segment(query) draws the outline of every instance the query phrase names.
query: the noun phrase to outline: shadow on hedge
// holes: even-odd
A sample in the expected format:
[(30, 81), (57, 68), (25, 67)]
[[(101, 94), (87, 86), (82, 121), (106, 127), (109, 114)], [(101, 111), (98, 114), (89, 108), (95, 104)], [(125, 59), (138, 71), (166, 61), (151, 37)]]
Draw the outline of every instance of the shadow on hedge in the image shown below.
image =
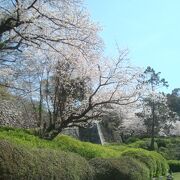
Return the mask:
[(88, 162), (83, 158), (75, 154), (58, 151), (39, 149), (29, 150), (13, 144), (1, 139), (0, 144), (0, 179), (10, 180), (24, 180), (29, 179), (27, 180), (35, 179), (52, 180), (50, 179), (56, 180), (54, 179), (61, 180), (93, 180), (93, 171)]
[(119, 157), (121, 158), (111, 159), (107, 159), (95, 158), (89, 161), (90, 163), (94, 168), (95, 173), (95, 177), (94, 180), (146, 180), (150, 179), (150, 173), (148, 168), (142, 163), (137, 160), (130, 157)]

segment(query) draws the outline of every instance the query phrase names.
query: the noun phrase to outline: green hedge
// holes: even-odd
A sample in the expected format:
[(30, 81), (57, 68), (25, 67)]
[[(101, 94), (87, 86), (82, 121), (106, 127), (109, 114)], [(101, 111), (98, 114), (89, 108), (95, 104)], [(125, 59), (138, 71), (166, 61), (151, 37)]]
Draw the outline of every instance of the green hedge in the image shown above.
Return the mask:
[(129, 149), (121, 153), (122, 156), (126, 156), (134, 158), (145, 164), (150, 171), (150, 177), (158, 177), (162, 175), (166, 175), (166, 174), (168, 170), (168, 165), (166, 160), (159, 154), (155, 152), (149, 151), (142, 149)]
[[(136, 148), (140, 148), (148, 150), (150, 150), (150, 148), (151, 140), (149, 139), (145, 139), (143, 140), (139, 140), (130, 144), (128, 144), (128, 147)], [(155, 150), (158, 150), (158, 145), (155, 141), (154, 146)]]
[[(41, 174), (45, 173), (45, 176), (48, 177), (54, 174), (60, 176), (62, 180), (66, 179), (71, 180), (78, 180), (92, 178), (93, 171), (91, 167), (85, 159), (100, 158), (117, 158), (109, 160), (100, 159), (113, 167), (112, 170), (121, 174), (128, 172), (126, 176), (130, 178), (129, 176), (135, 177), (137, 178), (139, 174), (144, 174), (141, 176), (153, 177), (162, 175), (166, 174), (168, 167), (166, 160), (162, 156), (155, 152), (152, 152), (141, 149), (136, 149), (123, 145), (111, 145), (103, 146), (85, 142), (82, 142), (68, 136), (61, 135), (57, 137), (51, 141), (44, 140), (37, 137), (33, 135), (26, 130), (10, 128), (0, 128), (0, 174), (3, 173), (3, 175), (9, 174), (21, 176), (27, 176), (27, 171), (31, 171), (33, 176), (38, 176)], [(131, 173), (132, 165), (133, 165), (137, 173)], [(102, 170), (105, 167), (102, 163)], [(121, 167), (122, 171), (116, 166)], [(125, 164), (126, 165), (128, 169), (125, 168)], [(120, 163), (119, 157), (122, 162)], [(76, 155), (72, 153), (77, 153)], [(98, 174), (96, 170), (96, 175)], [(109, 172), (104, 172), (105, 174)], [(19, 167), (16, 165), (19, 164)], [(122, 159), (125, 158), (126, 160)]]
[(69, 136), (63, 135), (59, 135), (61, 136), (57, 136), (53, 141), (53, 143), (54, 143), (58, 146), (63, 150), (77, 153), (82, 156), (86, 158), (87, 159), (91, 159), (96, 157), (107, 158), (116, 157), (120, 157), (120, 152), (116, 150), (114, 150), (108, 147), (95, 144), (86, 142), (83, 142), (79, 140), (73, 138)]
[(98, 157), (106, 158), (111, 157), (118, 157), (120, 156), (120, 152), (116, 150), (114, 150), (110, 148), (95, 144), (80, 141), (69, 136), (64, 135), (60, 135), (55, 138), (54, 140), (50, 141), (41, 139), (38, 137), (31, 134), (28, 130), (14, 128), (4, 127), (0, 129), (0, 139), (4, 139), (14, 143), (14, 144), (18, 144), (30, 149), (34, 148), (49, 149), (58, 150), (63, 150), (63, 151), (76, 153), (86, 158), (87, 159)]
[(180, 137), (170, 137), (168, 138), (160, 138), (156, 139), (156, 141), (158, 145), (159, 149), (158, 148), (158, 152), (162, 154), (166, 159), (171, 160), (180, 160)]
[(0, 140), (0, 179), (45, 179), (49, 179), (74, 180), (93, 180), (93, 169), (85, 159), (75, 154), (52, 150), (38, 149), (31, 150), (26, 148), (15, 145), (4, 140)]
[(149, 180), (150, 178), (149, 174), (149, 169), (142, 163), (137, 160), (130, 157), (119, 157), (121, 158), (111, 159), (107, 159), (95, 158), (91, 160), (90, 159), (90, 164), (94, 167), (95, 175), (94, 180), (121, 180), (119, 179), (126, 180)]
[[(180, 150), (180, 137), (157, 137), (159, 138), (155, 138), (155, 151), (156, 151), (162, 155), (165, 159), (172, 160), (180, 160), (180, 153), (179, 148)], [(149, 150), (150, 144), (150, 138), (144, 138), (144, 139), (136, 141), (127, 145), (128, 147), (135, 148), (142, 148), (148, 150)]]
[(180, 159), (179, 161), (177, 160), (169, 160), (168, 163), (171, 171), (174, 172), (180, 172)]

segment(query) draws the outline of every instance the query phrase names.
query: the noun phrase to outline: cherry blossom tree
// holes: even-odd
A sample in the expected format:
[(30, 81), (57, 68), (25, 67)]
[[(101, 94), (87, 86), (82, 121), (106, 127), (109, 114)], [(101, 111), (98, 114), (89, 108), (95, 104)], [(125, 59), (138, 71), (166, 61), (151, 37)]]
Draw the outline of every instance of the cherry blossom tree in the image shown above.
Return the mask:
[[(36, 81), (43, 82), (44, 74), (47, 69), (43, 64), (46, 58), (43, 54), (48, 54), (54, 56), (58, 56), (59, 61), (61, 59), (68, 61), (73, 51), (74, 56), (72, 60), (76, 61), (79, 57), (83, 62), (90, 58), (92, 62), (96, 59), (98, 59), (102, 46), (102, 42), (98, 35), (99, 27), (91, 21), (87, 10), (85, 9), (81, 0), (14, 0), (8, 1), (4, 0), (0, 0), (0, 73), (1, 77), (0, 81), (0, 85), (27, 94), (28, 93), (34, 95), (34, 89), (41, 88), (41, 84)], [(50, 62), (49, 60), (49, 64), (55, 64), (55, 62)], [(51, 58), (52, 61), (55, 58)], [(18, 63), (14, 63), (18, 60)], [(35, 83), (29, 83), (33, 81)]]
[(118, 59), (115, 61), (112, 60), (108, 62), (104, 61), (101, 61), (97, 64), (81, 64), (81, 67), (69, 64), (60, 62), (55, 70), (55, 73), (52, 80), (48, 82), (46, 93), (46, 99), (49, 105), (53, 110), (53, 115), (51, 119), (52, 123), (46, 131), (53, 131), (53, 136), (58, 134), (64, 128), (69, 127), (80, 126), (84, 126), (93, 120), (97, 120), (101, 118), (108, 106), (122, 106), (137, 101), (139, 94), (140, 90), (138, 88), (139, 84), (138, 80), (139, 76), (139, 72), (134, 68), (130, 67), (125, 61), (126, 51), (122, 51)]
[[(138, 78), (140, 78), (140, 72), (138, 68), (133, 67), (128, 64), (127, 54), (127, 50), (121, 50), (118, 58), (114, 60), (112, 59), (101, 58), (95, 61), (88, 60), (84, 61), (81, 57), (77, 58), (75, 53), (69, 51), (65, 58), (59, 60), (59, 53), (51, 53), (39, 52), (39, 57), (20, 61), (18, 61), (19, 65), (14, 67), (21, 67), (21, 70), (19, 74), (20, 80), (17, 77), (16, 84), (20, 89), (26, 87), (27, 91), (31, 91), (30, 95), (34, 100), (39, 101), (39, 116), (38, 114), (41, 130), (42, 128), (41, 135), (45, 138), (53, 138), (62, 131), (62, 129), (69, 127), (83, 127), (92, 122), (92, 120), (97, 120), (101, 118), (108, 109), (109, 106), (121, 106), (135, 102), (138, 98), (141, 90), (139, 84)], [(41, 115), (43, 106), (49, 119), (44, 120)]]
[[(51, 139), (61, 132), (64, 127), (84, 126), (94, 119), (98, 120), (103, 114), (108, 106), (122, 106), (137, 101), (140, 91), (139, 80), (139, 70), (129, 65), (127, 61), (127, 50), (119, 50), (119, 58), (113, 59), (104, 58), (102, 54), (102, 42), (98, 35), (99, 27), (91, 21), (87, 12), (80, 0), (14, 0), (8, 1), (0, 0), (0, 54), (1, 68), (0, 73), (5, 75), (1, 83), (8, 87), (15, 87), (14, 90), (19, 95), (23, 92), (23, 96), (28, 97), (36, 106), (38, 123), (42, 130), (41, 135), (45, 138)], [(48, 120), (43, 120), (42, 111), (48, 114)]]

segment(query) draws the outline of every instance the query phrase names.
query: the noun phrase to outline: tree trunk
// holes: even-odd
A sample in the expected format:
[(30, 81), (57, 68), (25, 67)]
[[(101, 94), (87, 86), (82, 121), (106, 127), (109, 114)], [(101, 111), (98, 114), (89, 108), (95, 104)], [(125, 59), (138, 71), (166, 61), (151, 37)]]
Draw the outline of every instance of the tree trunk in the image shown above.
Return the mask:
[(39, 116), (38, 119), (38, 126), (39, 128), (42, 124), (42, 106), (43, 100), (42, 87), (42, 83), (40, 83), (40, 97), (38, 111)]
[(41, 138), (44, 139), (48, 140), (52, 140), (63, 130), (61, 129), (62, 130), (57, 129), (59, 130), (55, 130), (55, 128), (51, 127), (53, 128), (49, 127), (46, 129), (45, 129), (41, 135)]
[(155, 149), (154, 144), (155, 128), (155, 105), (153, 101), (152, 108), (152, 123), (151, 136), (151, 140), (150, 149), (153, 150)]

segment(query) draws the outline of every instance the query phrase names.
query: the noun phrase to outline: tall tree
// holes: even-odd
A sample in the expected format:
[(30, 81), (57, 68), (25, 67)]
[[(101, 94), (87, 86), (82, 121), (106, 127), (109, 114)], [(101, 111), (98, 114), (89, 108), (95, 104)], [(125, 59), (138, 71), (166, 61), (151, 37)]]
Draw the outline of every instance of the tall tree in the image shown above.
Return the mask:
[[(101, 116), (104, 108), (109, 104), (114, 105), (124, 105), (136, 101), (139, 96), (139, 74), (138, 70), (128, 65), (126, 60), (127, 50), (120, 51), (119, 57), (115, 60), (108, 60), (101, 56), (102, 42), (98, 35), (99, 27), (91, 21), (87, 12), (80, 0), (14, 0), (8, 1), (0, 0), (0, 45), (0, 58), (1, 64), (0, 74), (6, 67), (7, 72), (4, 76), (2, 83), (9, 87), (13, 86), (18, 90), (23, 90), (32, 101), (39, 101), (38, 111), (38, 116), (40, 127), (44, 126), (43, 136), (46, 138), (54, 138), (63, 128), (75, 126), (83, 126), (93, 119)], [(49, 121), (45, 122), (42, 117), (42, 108), (44, 106), (49, 115)], [(12, 61), (14, 66), (10, 66)]]
[[(0, 81), (0, 85), (11, 88), (20, 94), (28, 95), (29, 98), (34, 108), (37, 121), (41, 125), (42, 117), (42, 107), (44, 102), (43, 87), (43, 83), (47, 80), (47, 76), (52, 76), (52, 70), (50, 73), (51, 66), (52, 66), (62, 59), (68, 63), (70, 61), (76, 64), (86, 61), (94, 63), (99, 57), (101, 53), (102, 43), (101, 39), (98, 35), (99, 27), (89, 19), (89, 15), (83, 5), (81, 0), (14, 0), (8, 1), (0, 0), (0, 73), (1, 77)], [(39, 100), (39, 107), (37, 108), (37, 103), (33, 103), (34, 99)], [(50, 58), (47, 63), (47, 53)], [(40, 112), (36, 112), (38, 108)]]
[(122, 106), (134, 102), (138, 99), (139, 95), (139, 89), (136, 87), (140, 85), (138, 80), (139, 76), (139, 71), (129, 66), (125, 61), (126, 51), (122, 51), (119, 58), (115, 61), (111, 60), (111, 62), (102, 61), (96, 65), (92, 64), (92, 65), (84, 63), (79, 66), (79, 62), (77, 65), (68, 63), (65, 61), (59, 61), (51, 76), (47, 77), (45, 89), (44, 100), (47, 104), (50, 120), (49, 118), (48, 126), (44, 128), (44, 132), (43, 136), (46, 138), (52, 138), (61, 132), (63, 128), (76, 126), (79, 127), (85, 126), (93, 120), (97, 120), (104, 115), (105, 110), (109, 106)]
[(157, 118), (156, 117), (156, 109), (155, 96), (157, 89), (158, 88), (164, 86), (164, 87), (168, 87), (168, 84), (163, 77), (161, 80), (160, 76), (160, 72), (156, 73), (154, 69), (149, 66), (148, 66), (144, 72), (143, 76), (142, 74), (143, 80), (143, 84), (147, 85), (147, 87), (151, 95), (151, 99), (148, 103), (148, 107), (149, 105), (151, 110), (151, 115), (149, 119), (147, 120), (151, 121), (151, 125), (150, 129), (151, 133), (151, 143), (150, 147), (153, 151), (154, 150), (154, 146), (155, 130), (155, 126)]
[[(127, 52), (126, 50), (120, 52), (119, 58), (115, 60), (107, 60), (101, 58), (97, 64), (89, 60), (83, 61), (80, 59), (74, 60), (74, 53), (68, 61), (65, 59), (59, 59), (58, 55), (51, 56), (53, 54), (40, 55), (42, 61), (34, 59), (26, 60), (22, 60), (20, 64), (16, 66), (16, 70), (17, 73), (19, 68), (19, 77), (14, 81), (18, 86), (20, 88), (26, 88), (27, 92), (30, 91), (26, 97), (32, 98), (35, 102), (39, 101), (39, 107), (44, 107), (48, 115), (48, 121), (42, 118), (39, 118), (40, 126), (43, 130), (41, 135), (46, 138), (53, 138), (65, 128), (67, 127), (80, 126), (85, 126), (93, 120), (101, 117), (107, 108), (108, 105), (120, 106), (132, 103), (138, 99), (140, 90), (136, 87), (139, 87), (139, 70), (130, 66), (126, 60)], [(38, 117), (42, 117), (40, 111)], [(40, 110), (43, 108), (35, 108)]]

